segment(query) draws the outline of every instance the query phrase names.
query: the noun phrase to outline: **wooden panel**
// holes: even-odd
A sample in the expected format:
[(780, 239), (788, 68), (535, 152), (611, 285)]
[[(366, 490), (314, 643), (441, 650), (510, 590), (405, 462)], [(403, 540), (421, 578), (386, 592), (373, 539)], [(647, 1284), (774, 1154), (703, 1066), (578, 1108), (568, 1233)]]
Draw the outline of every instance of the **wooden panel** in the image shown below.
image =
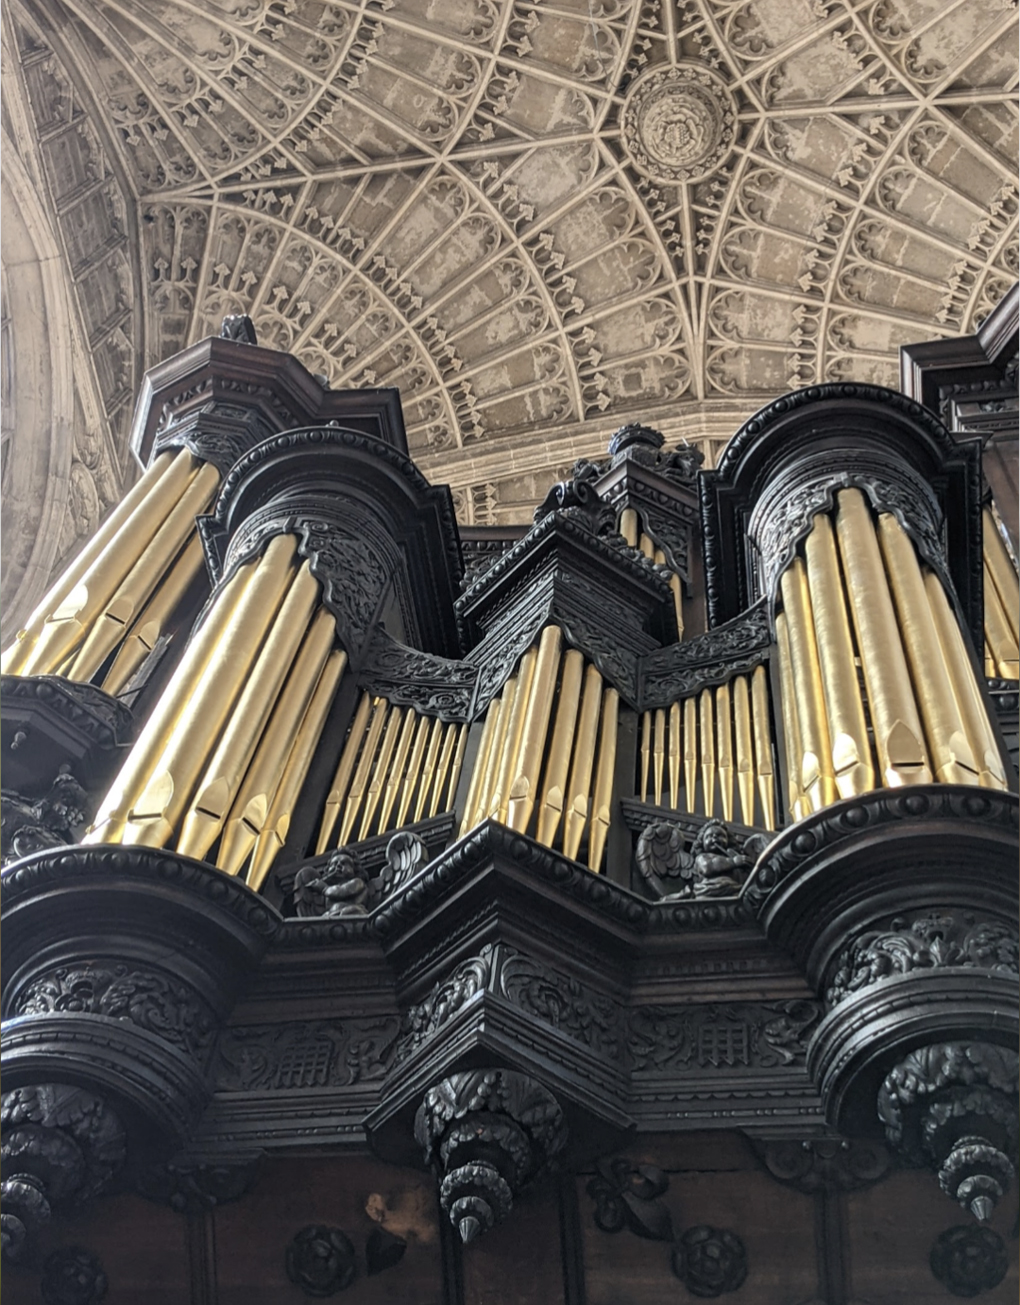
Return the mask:
[(480, 1237), (463, 1249), (464, 1305), (539, 1305), (557, 1305), (564, 1300), (559, 1228), (559, 1205), (555, 1189), (545, 1184), (516, 1198), (507, 1222)]

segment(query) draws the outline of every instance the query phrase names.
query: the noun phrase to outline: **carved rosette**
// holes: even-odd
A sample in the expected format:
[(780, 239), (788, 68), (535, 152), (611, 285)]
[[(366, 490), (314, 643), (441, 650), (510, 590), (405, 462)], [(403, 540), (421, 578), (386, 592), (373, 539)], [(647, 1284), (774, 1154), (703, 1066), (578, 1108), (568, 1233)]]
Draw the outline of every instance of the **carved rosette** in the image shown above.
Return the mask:
[(737, 130), (736, 104), (723, 78), (702, 64), (682, 63), (669, 68), (649, 70), (635, 80), (629, 92), (622, 119), (623, 141), (636, 168), (651, 179), (665, 184), (692, 183), (709, 175), (727, 161)]
[(440, 1202), (465, 1244), (504, 1219), (511, 1211), (514, 1195), (566, 1145), (567, 1132), (559, 1102), (543, 1086), (524, 1074), (499, 1068), (453, 1074), (428, 1090), (415, 1118), (414, 1133), (426, 1160), (440, 1176)]

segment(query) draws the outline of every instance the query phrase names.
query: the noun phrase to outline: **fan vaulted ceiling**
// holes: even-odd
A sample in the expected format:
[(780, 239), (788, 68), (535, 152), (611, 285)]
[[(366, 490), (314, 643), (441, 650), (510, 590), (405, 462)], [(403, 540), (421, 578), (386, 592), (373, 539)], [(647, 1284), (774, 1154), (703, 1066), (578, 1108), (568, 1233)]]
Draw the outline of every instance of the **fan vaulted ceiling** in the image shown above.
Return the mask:
[[(250, 312), (262, 344), (292, 351), (334, 386), (398, 385), (413, 454), (429, 476), (451, 482), (464, 522), (517, 520), (576, 456), (602, 449), (610, 431), (636, 417), (716, 449), (742, 418), (777, 392), (827, 378), (895, 382), (900, 343), (972, 331), (1017, 275), (1016, 12), (1002, 0), (194, 0), (9, 0), (4, 13), (5, 201), (45, 213), (43, 234), (20, 233), (4, 282), (7, 482), (30, 435), (19, 424), (33, 328), (75, 360), (73, 396), (62, 394), (62, 438), (51, 435), (51, 465), (68, 505), (48, 544), (52, 563), (89, 529), (128, 474), (125, 433), (141, 370), (217, 328), (224, 313)], [(51, 270), (33, 293), (41, 311), (25, 316), (25, 266)]]

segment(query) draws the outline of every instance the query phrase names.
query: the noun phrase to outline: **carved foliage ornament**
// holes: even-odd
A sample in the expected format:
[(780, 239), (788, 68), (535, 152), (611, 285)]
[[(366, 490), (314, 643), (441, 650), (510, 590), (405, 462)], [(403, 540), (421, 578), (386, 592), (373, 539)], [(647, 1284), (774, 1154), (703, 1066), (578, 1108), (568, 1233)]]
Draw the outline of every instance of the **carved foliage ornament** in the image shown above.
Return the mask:
[(107, 1295), (108, 1279), (98, 1258), (86, 1249), (78, 1246), (61, 1247), (50, 1254), (44, 1262), (40, 1288), (44, 1305), (97, 1305)]
[(768, 612), (765, 602), (760, 601), (739, 616), (707, 633), (646, 655), (641, 661), (640, 704), (642, 709), (668, 706), (679, 699), (699, 692), (702, 688), (726, 682), (735, 675), (749, 671), (761, 663), (771, 641)]
[(746, 1279), (748, 1267), (746, 1250), (740, 1238), (733, 1232), (708, 1226), (698, 1226), (687, 1229), (680, 1237), (673, 1250), (673, 1271), (692, 1295), (703, 1298), (713, 1298), (737, 1290)]
[(680, 1073), (708, 1069), (772, 1068), (804, 1064), (809, 1034), (822, 1016), (819, 1002), (796, 1000), (761, 1004), (747, 1003), (710, 1004), (677, 1008), (650, 1006), (636, 1008), (629, 1015), (628, 1050), (632, 1069), (641, 1072)]
[(479, 673), (478, 667), (470, 662), (444, 658), (399, 644), (379, 626), (373, 638), (362, 685), (365, 691), (399, 705), (412, 706), (420, 713), (450, 721), (464, 722), (469, 718), (476, 683)]

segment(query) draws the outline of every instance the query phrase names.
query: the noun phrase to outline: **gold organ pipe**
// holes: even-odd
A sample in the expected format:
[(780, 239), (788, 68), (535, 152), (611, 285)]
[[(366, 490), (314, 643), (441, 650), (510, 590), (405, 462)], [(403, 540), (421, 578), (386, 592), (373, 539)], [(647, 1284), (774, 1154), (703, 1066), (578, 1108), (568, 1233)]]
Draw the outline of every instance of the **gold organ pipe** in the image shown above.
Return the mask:
[(1017, 571), (1007, 550), (991, 510), (985, 507), (983, 514), (984, 556), (986, 564), (994, 580), (994, 586), (1000, 599), (1014, 643), (1020, 642), (1020, 590)]
[(404, 824), (416, 788), (421, 777), (421, 770), (431, 726), (430, 718), (421, 715), (417, 728), (411, 754), (402, 788), (396, 823), (396, 828), (401, 828)]
[(845, 798), (871, 791), (875, 786), (875, 775), (857, 676), (851, 632), (846, 608), (832, 523), (826, 514), (818, 514), (805, 543), (806, 569), (831, 751), (832, 767), (839, 796)]
[(986, 637), (984, 644), (984, 667), (986, 678), (997, 678), (997, 669), (991, 649)]
[(382, 797), (392, 757), (402, 730), (404, 711), (398, 706), (391, 706), (381, 745), (379, 749), (366, 793), (362, 818), (357, 841), (361, 841), (368, 836), (373, 818)]
[(434, 781), (437, 761), (443, 736), (443, 723), (439, 718), (435, 718), (432, 723), (427, 750), (423, 766), (420, 787), (415, 805), (414, 822), (421, 820), (426, 810), (426, 803)]
[(477, 823), (475, 816), (483, 783), (485, 770), (491, 750), (500, 704), (498, 699), (494, 698), (490, 701), (482, 729), (464, 807), (464, 814), (460, 832), (464, 833)]
[(183, 704), (167, 744), (143, 790), (135, 798), (121, 842), (162, 847), (179, 827), (190, 799), (261, 648), (264, 639), (294, 579), (293, 561), (297, 540), (290, 534), (273, 538), (259, 560), (253, 576), (224, 632), (205, 675), (195, 684)]
[(640, 529), (638, 514), (634, 508), (626, 508), (620, 513), (618, 526), (619, 532), (624, 538), (627, 544), (633, 548), (637, 548)]
[(602, 693), (602, 677), (594, 666), (590, 664), (586, 669), (570, 773), (567, 785), (563, 847), (564, 854), (571, 859), (576, 858), (588, 817), (590, 781), (593, 767)]
[(882, 785), (891, 787), (931, 782), (932, 775), (919, 716), (891, 596), (871, 515), (860, 490), (847, 488), (838, 494), (837, 535), (850, 608), (864, 675)]
[(802, 796), (800, 788), (800, 765), (801, 749), (800, 730), (794, 693), (793, 676), (786, 615), (782, 612), (776, 615), (775, 628), (780, 670), (780, 679), (788, 784), (788, 808), (794, 820), (798, 820), (810, 812), (810, 807)]
[(683, 640), (684, 626), (682, 587), (680, 578), (674, 571), (669, 580), (669, 585), (673, 599), (679, 640)]
[(315, 856), (320, 855), (327, 850), (331, 834), (344, 802), (371, 708), (371, 695), (365, 692), (360, 699), (325, 802), (316, 847)]
[(643, 532), (640, 536), (638, 546), (640, 550), (647, 559), (654, 561), (655, 553), (655, 546), (650, 537)]
[(513, 772), (508, 794), (507, 809), (509, 826), (520, 832), (526, 832), (535, 806), (561, 656), (562, 633), (556, 625), (549, 625), (541, 632), (532, 686), (522, 729), (522, 739), (518, 763)]
[(641, 774), (640, 791), (641, 802), (647, 802), (648, 796), (652, 743), (652, 711), (644, 711), (642, 715), (642, 722), (640, 753)]
[(518, 689), (518, 678), (515, 674), (505, 684), (500, 700), (500, 705), (492, 745), (486, 764), (483, 786), (479, 794), (476, 823), (488, 818), (492, 812), (492, 802), (506, 741), (508, 727)]
[(91, 830), (83, 842), (119, 842), (135, 797), (143, 790), (156, 767), (185, 704), (207, 672), (219, 649), (221, 638), (256, 570), (256, 562), (252, 561), (239, 568), (218, 594), (205, 619), (186, 646), (180, 662), (157, 702), (97, 813)]
[(666, 714), (664, 709), (656, 709), (654, 719), (653, 765), (655, 805), (661, 805), (663, 788), (665, 759), (666, 733)]
[(688, 813), (694, 813), (696, 808), (696, 795), (698, 760), (697, 747), (697, 724), (698, 708), (697, 701), (693, 696), (684, 701), (683, 738), (684, 781), (686, 805)]
[(355, 822), (369, 779), (382, 737), (389, 706), (385, 699), (377, 696), (373, 699), (371, 720), (364, 738), (364, 745), (352, 778), (343, 812), (337, 846), (345, 846), (353, 830)]
[(584, 671), (584, 658), (581, 652), (570, 648), (563, 656), (561, 681), (556, 715), (540, 803), (537, 827), (537, 841), (551, 847), (563, 815), (571, 753), (577, 722)]
[(787, 622), (795, 706), (800, 732), (799, 773), (798, 778), (800, 791), (816, 811), (836, 800), (837, 793), (832, 763), (832, 752), (826, 715), (821, 673), (805, 564), (798, 556), (782, 575), (781, 591)]
[(681, 709), (679, 703), (675, 702), (671, 705), (669, 712), (669, 769), (670, 805), (674, 810), (679, 809), (680, 793), (681, 741)]
[(445, 732), (428, 807), (428, 814), (430, 818), (435, 816), (440, 808), (440, 803), (451, 763), (454, 749), (457, 740), (458, 728), (457, 723), (448, 723)]
[(274, 795), (265, 824), (255, 844), (246, 882), (255, 892), (260, 889), (275, 859), (288, 837), (294, 807), (298, 799), (347, 661), (347, 654), (339, 648), (329, 652), (316, 680), (314, 689), (303, 716)]
[(771, 831), (775, 826), (774, 810), (775, 806), (774, 772), (772, 756), (768, 685), (765, 667), (759, 666), (754, 670), (751, 681), (752, 724), (754, 739), (755, 768), (765, 828)]
[(326, 608), (320, 608), (309, 626), (280, 691), (254, 754), (241, 782), (225, 822), (216, 861), (217, 867), (230, 874), (238, 874), (269, 817), (275, 790), (335, 636), (335, 622)]
[(409, 707), (406, 711), (401, 732), (386, 780), (379, 816), (379, 832), (389, 829), (389, 819), (396, 803), (401, 781), (404, 777), (417, 721), (417, 715), (414, 709)]
[(45, 674), (73, 652), (104, 604), (121, 583), (196, 475), (199, 464), (190, 453), (182, 452), (152, 485), (148, 494), (141, 500), (74, 585), (68, 589), (46, 618), (24, 666), (22, 674)]
[(754, 825), (755, 781), (752, 736), (751, 705), (747, 678), (742, 675), (734, 679), (732, 687), (736, 777), (741, 810), (741, 817), (744, 825)]
[(616, 689), (609, 687), (603, 693), (601, 733), (594, 785), (589, 836), (588, 868), (597, 873), (601, 865), (612, 816), (612, 798), (616, 756), (619, 694)]
[(1020, 651), (1011, 630), (1009, 619), (987, 562), (984, 568), (984, 624), (986, 636), (996, 668), (997, 675), (1003, 678), (1015, 680), (1020, 676)]
[(925, 568), (924, 583), (938, 637), (939, 647), (951, 680), (955, 697), (973, 753), (978, 762), (980, 784), (985, 787), (1003, 789), (1007, 787), (1006, 776), (997, 742), (992, 732), (959, 625), (953, 613), (939, 577), (929, 569)]
[(458, 726), (457, 742), (452, 764), (447, 796), (446, 810), (454, 810), (457, 791), (461, 776), (469, 729), (469, 724), (466, 722)]
[(168, 567), (190, 536), (196, 535), (195, 518), (206, 509), (215, 495), (219, 482), (219, 471), (209, 463), (201, 468), (127, 575), (96, 615), (71, 668), (70, 678), (82, 681), (90, 679), (125, 634), (130, 623), (152, 594)]
[(309, 563), (305, 560), (291, 584), (223, 733), (197, 787), (182, 824), (176, 850), (183, 855), (202, 860), (221, 832), (240, 784), (250, 763), (278, 694), (305, 634), (318, 600), (319, 584), (310, 573)]
[(716, 762), (713, 711), (713, 695), (711, 689), (703, 689), (699, 697), (700, 735), (700, 755), (704, 810), (705, 815), (711, 817), (714, 812)]
[(731, 690), (728, 683), (717, 687), (715, 693), (715, 707), (719, 782), (723, 819), (727, 821), (733, 821), (734, 775), (732, 712)]
[(157, 643), (166, 626), (203, 564), (204, 553), (200, 537), (196, 531), (191, 537), (169, 572), (132, 626), (103, 681), (103, 691), (116, 696), (125, 686)]
[(936, 778), (939, 782), (969, 784), (978, 783), (979, 770), (940, 650), (934, 622), (913, 544), (895, 518), (890, 513), (881, 513), (878, 520), (878, 534), (891, 585), (903, 640), (922, 717)]
[(533, 646), (524, 655), (520, 664), (517, 687), (507, 729), (495, 790), (490, 801), (489, 815), (502, 823), (507, 824), (510, 787), (517, 768), (523, 737), (524, 721), (532, 692), (537, 658), (537, 649)]
[(26, 674), (25, 667), (46, 621), (60, 605), (116, 536), (138, 507), (147, 500), (176, 457), (176, 452), (167, 451), (159, 455), (126, 495), (41, 600), (22, 629), (18, 631), (13, 642), (0, 656), (0, 671), (5, 674)]

